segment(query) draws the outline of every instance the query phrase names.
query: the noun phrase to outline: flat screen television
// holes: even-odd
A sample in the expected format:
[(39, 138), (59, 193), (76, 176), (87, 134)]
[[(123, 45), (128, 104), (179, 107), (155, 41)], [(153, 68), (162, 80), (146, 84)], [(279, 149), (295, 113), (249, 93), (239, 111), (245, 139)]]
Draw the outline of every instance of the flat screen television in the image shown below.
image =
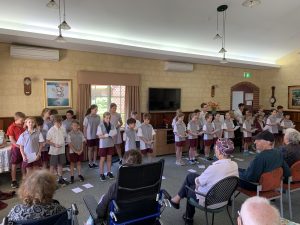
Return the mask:
[(149, 111), (175, 111), (181, 107), (181, 89), (173, 88), (149, 88), (149, 97), (148, 101), (149, 105)]

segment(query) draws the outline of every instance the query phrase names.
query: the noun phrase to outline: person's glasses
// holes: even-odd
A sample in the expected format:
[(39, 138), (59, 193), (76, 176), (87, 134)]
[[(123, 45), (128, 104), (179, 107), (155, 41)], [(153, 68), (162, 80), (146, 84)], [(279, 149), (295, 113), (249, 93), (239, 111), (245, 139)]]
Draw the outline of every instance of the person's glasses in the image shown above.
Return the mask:
[(242, 225), (243, 225), (243, 222), (240, 211), (237, 211), (238, 215), (239, 220), (240, 218), (241, 224)]

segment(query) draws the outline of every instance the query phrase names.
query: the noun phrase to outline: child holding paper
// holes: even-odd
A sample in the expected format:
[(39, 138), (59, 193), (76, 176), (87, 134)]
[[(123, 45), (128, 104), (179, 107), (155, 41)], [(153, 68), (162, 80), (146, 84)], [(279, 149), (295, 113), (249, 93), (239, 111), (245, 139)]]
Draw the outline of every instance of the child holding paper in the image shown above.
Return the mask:
[(212, 159), (210, 156), (210, 149), (213, 144), (213, 140), (215, 132), (214, 133), (215, 129), (214, 125), (212, 122), (212, 118), (213, 118), (212, 114), (208, 113), (205, 116), (206, 122), (203, 127), (204, 137), (203, 135), (204, 144), (205, 148), (204, 146), (205, 159), (209, 160), (213, 160)]
[(291, 119), (290, 121), (290, 115), (288, 114), (287, 113), (284, 117), (284, 118), (281, 123), (282, 124), (280, 124), (283, 129), (283, 134), (285, 134), (286, 129), (290, 128), (294, 128), (295, 126), (293, 122), (292, 121)]
[(35, 118), (31, 117), (28, 117), (25, 121), (25, 125), (27, 129), (22, 133), (18, 139), (17, 143), (20, 147), (21, 154), (23, 159), (22, 166), (22, 167), (26, 169), (26, 171), (27, 175), (31, 173), (34, 169), (38, 169), (41, 165), (41, 150), (43, 145), (44, 139), (41, 132), (35, 129), (36, 123)]
[(256, 129), (252, 129), (253, 124), (252, 115), (247, 113), (245, 121), (243, 122), (243, 126), (242, 128), (243, 132), (244, 150), (244, 154), (247, 155), (249, 154), (249, 146), (251, 145), (252, 141), (252, 133), (255, 132)]
[(224, 132), (224, 138), (231, 139), (233, 142), (234, 140), (235, 134), (234, 136), (235, 127), (233, 122), (231, 118), (231, 116), (229, 112), (228, 111), (225, 115), (225, 119), (223, 124), (222, 127), (222, 128)]
[(114, 177), (111, 171), (112, 160), (112, 156), (115, 150), (115, 144), (113, 138), (117, 135), (117, 131), (115, 126), (110, 122), (111, 116), (110, 112), (105, 112), (103, 115), (103, 122), (98, 125), (97, 131), (97, 135), (100, 139), (99, 143), (99, 147), (100, 163), (99, 161), (100, 167), (100, 181), (106, 181), (106, 178), (104, 174), (104, 163), (106, 159), (107, 171), (107, 177), (110, 179), (114, 179)]
[(85, 181), (84, 180), (84, 178), (81, 173), (81, 163), (83, 160), (83, 142), (85, 142), (85, 139), (83, 133), (79, 130), (80, 126), (80, 124), (78, 120), (73, 120), (71, 124), (71, 129), (72, 129), (68, 134), (67, 138), (67, 142), (69, 147), (70, 167), (70, 175), (71, 175), (70, 179), (70, 183), (74, 183), (74, 168), (76, 162), (77, 167), (78, 177), (81, 182)]
[(184, 115), (183, 113), (179, 113), (177, 116), (177, 122), (176, 122), (173, 130), (175, 137), (176, 158), (176, 165), (179, 165), (182, 166), (186, 164), (181, 160), (183, 148), (184, 147), (187, 135), (186, 130), (186, 126), (183, 120), (184, 120)]
[(198, 143), (198, 137), (201, 133), (199, 131), (200, 127), (198, 122), (199, 118), (197, 113), (192, 113), (191, 115), (191, 119), (188, 124), (187, 129), (189, 145), (189, 162), (190, 164), (194, 164), (196, 163), (195, 159), (196, 155), (196, 150)]

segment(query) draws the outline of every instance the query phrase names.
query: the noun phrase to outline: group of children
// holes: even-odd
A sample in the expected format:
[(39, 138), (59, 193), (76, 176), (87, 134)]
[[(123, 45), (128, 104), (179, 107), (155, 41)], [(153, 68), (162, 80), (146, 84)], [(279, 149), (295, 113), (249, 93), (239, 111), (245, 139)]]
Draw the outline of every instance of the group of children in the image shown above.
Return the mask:
[(268, 130), (276, 136), (278, 140), (282, 137), (281, 132), (284, 133), (287, 128), (293, 128), (294, 124), (290, 119), (290, 114), (283, 115), (283, 107), (278, 105), (277, 109), (271, 110), (271, 116), (266, 117), (263, 109), (262, 108), (254, 115), (248, 110), (244, 110), (244, 104), (239, 104), (239, 109), (237, 113), (232, 111), (226, 112), (224, 117), (218, 112), (213, 115), (207, 111), (208, 108), (206, 103), (201, 104), (201, 111), (197, 109), (189, 116), (187, 127), (184, 121), (185, 116), (180, 109), (176, 111), (176, 115), (172, 122), (173, 130), (175, 137), (176, 165), (186, 165), (182, 160), (182, 152), (187, 140), (188, 141), (189, 151), (189, 163), (194, 165), (196, 161), (197, 149), (200, 141), (200, 148), (204, 147), (204, 158), (211, 161), (210, 151), (218, 138), (226, 138), (231, 139), (235, 142), (240, 137), (244, 154), (246, 155), (250, 154), (249, 150), (253, 143), (252, 136), (264, 130)]
[(78, 121), (73, 119), (74, 112), (71, 110), (67, 111), (66, 116), (66, 120), (63, 121), (61, 116), (57, 115), (57, 110), (44, 109), (40, 117), (26, 117), (24, 113), (20, 112), (16, 112), (14, 118), (15, 121), (10, 125), (7, 131), (7, 135), (9, 138), (12, 146), (11, 153), (11, 168), (12, 188), (18, 188), (18, 183), (16, 177), (16, 169), (18, 165), (21, 165), (22, 175), (30, 173), (35, 169), (39, 169), (40, 167), (47, 168), (50, 166), (50, 171), (59, 175), (58, 184), (65, 185), (69, 183), (62, 176), (62, 170), (63, 166), (66, 162), (66, 146), (68, 150), (69, 148), (67, 156), (70, 163), (70, 182), (74, 183), (74, 165), (77, 163), (78, 176), (80, 181), (84, 181), (84, 178), (81, 174), (81, 162), (83, 158), (83, 143), (85, 140), (83, 134), (79, 129), (80, 125)]

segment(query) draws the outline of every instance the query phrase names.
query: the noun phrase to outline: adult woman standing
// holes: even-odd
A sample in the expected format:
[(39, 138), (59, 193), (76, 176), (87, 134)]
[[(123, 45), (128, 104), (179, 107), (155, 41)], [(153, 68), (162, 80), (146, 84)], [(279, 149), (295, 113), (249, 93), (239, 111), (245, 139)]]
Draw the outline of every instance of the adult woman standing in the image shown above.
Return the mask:
[(122, 162), (122, 154), (121, 149), (122, 139), (120, 131), (120, 128), (123, 124), (122, 117), (121, 119), (121, 114), (116, 112), (117, 110), (117, 106), (115, 103), (111, 103), (110, 106), (110, 111), (111, 117), (110, 122), (113, 124), (117, 131), (117, 135), (113, 137), (113, 139), (117, 152), (119, 159), (121, 165)]

